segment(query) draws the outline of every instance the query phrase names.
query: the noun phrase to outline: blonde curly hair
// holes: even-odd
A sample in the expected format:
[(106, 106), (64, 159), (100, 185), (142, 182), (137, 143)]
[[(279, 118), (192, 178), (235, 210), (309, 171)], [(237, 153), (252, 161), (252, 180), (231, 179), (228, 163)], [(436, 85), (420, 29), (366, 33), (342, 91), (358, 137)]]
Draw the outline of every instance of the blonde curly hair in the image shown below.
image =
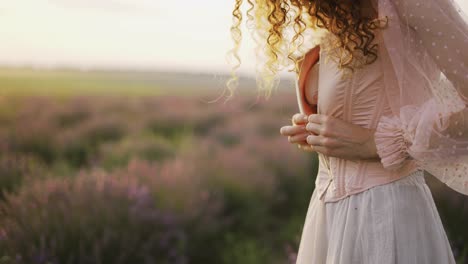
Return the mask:
[[(247, 0), (248, 8), (246, 13), (247, 19), (247, 26), (256, 44), (257, 66), (257, 84), (258, 92), (264, 92), (265, 96), (269, 97), (272, 91), (279, 83), (278, 72), (288, 67), (292, 67), (289, 71), (295, 72), (298, 77), (300, 63), (309, 49), (306, 45), (315, 44), (321, 38), (317, 37), (325, 32), (333, 34), (335, 40), (331, 46), (325, 48), (340, 48), (338, 62), (339, 68), (345, 68), (353, 71), (354, 68), (373, 63), (377, 58), (378, 44), (374, 43), (376, 29), (383, 29), (388, 21), (381, 19), (377, 19), (367, 15), (363, 15), (363, 0), (251, 0)], [(236, 73), (241, 64), (241, 59), (238, 53), (242, 39), (242, 32), (240, 28), (243, 20), (243, 14), (241, 10), (243, 0), (236, 0), (233, 12), (233, 23), (230, 30), (234, 46), (227, 54), (227, 60), (232, 66), (231, 75), (226, 85), (230, 93), (228, 98), (232, 96), (238, 85), (238, 77)]]

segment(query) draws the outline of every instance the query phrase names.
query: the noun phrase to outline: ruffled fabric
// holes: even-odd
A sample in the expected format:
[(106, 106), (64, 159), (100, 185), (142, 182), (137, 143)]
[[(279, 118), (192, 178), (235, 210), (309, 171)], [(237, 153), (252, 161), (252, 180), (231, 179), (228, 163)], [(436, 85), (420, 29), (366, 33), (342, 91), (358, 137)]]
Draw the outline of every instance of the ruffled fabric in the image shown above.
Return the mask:
[(411, 157), (409, 156), (408, 149), (411, 144), (400, 119), (395, 117), (382, 116), (377, 126), (374, 136), (377, 152), (381, 160), (381, 162), (384, 168), (390, 170), (397, 170), (404, 165), (404, 161)]

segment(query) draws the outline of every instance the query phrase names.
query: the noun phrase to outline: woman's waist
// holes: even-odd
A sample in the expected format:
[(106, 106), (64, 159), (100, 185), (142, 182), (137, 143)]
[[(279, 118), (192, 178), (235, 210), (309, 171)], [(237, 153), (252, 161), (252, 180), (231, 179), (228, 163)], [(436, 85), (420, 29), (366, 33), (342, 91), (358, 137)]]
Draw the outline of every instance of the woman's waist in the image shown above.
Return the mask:
[(389, 170), (384, 168), (380, 160), (348, 160), (332, 157), (328, 157), (320, 155), (318, 172), (316, 180), (316, 188), (325, 189), (331, 188), (337, 197), (340, 196), (345, 196), (350, 193), (354, 193), (359, 190), (364, 190), (374, 186), (380, 185), (394, 181), (412, 173), (420, 168), (414, 160), (408, 159), (400, 169), (396, 170)]

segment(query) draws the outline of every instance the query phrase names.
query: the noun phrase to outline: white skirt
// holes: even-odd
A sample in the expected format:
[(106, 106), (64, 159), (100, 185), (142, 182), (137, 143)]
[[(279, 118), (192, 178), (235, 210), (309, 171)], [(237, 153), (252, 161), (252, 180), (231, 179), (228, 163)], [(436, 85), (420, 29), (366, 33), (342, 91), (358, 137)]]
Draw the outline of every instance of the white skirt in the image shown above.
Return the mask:
[(419, 170), (400, 180), (387, 184), (374, 187), (366, 191), (347, 197), (336, 202), (326, 203), (319, 199), (316, 191), (313, 192), (303, 228), (296, 264), (456, 264), (444, 229), (430, 191), (425, 182), (423, 171)]

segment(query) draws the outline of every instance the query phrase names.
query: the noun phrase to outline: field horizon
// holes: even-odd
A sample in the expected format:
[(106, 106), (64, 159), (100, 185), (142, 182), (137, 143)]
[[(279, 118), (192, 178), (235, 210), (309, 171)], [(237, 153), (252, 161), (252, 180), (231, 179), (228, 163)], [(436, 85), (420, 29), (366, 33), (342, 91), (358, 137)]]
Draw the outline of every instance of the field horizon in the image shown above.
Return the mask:
[[(229, 74), (182, 71), (167, 71), (103, 69), (83, 70), (75, 68), (56, 68), (52, 69), (27, 67), (0, 67), (0, 96), (30, 96), (39, 95), (62, 96), (87, 95), (139, 95), (143, 96), (152, 95), (192, 95), (192, 93), (222, 93), (229, 78)], [(244, 95), (256, 93), (255, 77), (239, 73), (239, 92)], [(281, 77), (281, 83), (275, 91), (290, 93), (294, 93), (294, 84), (291, 78)]]

